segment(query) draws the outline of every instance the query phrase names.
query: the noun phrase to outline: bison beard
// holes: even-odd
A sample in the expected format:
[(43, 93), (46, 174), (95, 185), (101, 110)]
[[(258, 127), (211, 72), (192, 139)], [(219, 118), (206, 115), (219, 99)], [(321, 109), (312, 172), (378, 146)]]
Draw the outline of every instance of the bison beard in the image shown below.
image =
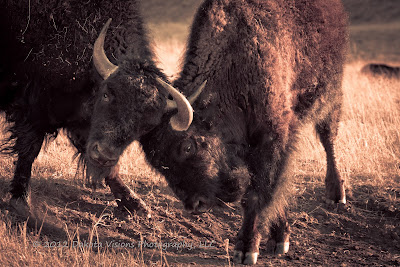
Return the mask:
[(342, 101), (341, 85), (347, 40), (347, 17), (339, 0), (310, 1), (306, 0), (268, 0), (264, 1), (224, 0), (206, 0), (199, 9), (193, 24), (183, 69), (174, 85), (187, 96), (206, 79), (207, 83), (204, 91), (193, 105), (194, 113), (193, 122), (187, 130), (173, 129), (168, 122), (174, 113), (165, 114), (160, 125), (140, 139), (149, 162), (164, 174), (169, 184), (188, 210), (195, 213), (204, 212), (223, 202), (241, 200), (244, 213), (243, 223), (237, 237), (234, 256), (235, 263), (256, 264), (262, 230), (265, 226), (269, 238), (276, 243), (275, 254), (288, 252), (290, 231), (285, 212), (289, 198), (290, 176), (287, 170), (301, 125), (310, 121), (314, 125), (327, 154), (326, 195), (328, 202), (346, 203), (344, 184), (336, 166), (334, 144), (337, 133)]
[[(0, 12), (0, 32), (2, 36), (0, 42), (0, 110), (5, 113), (9, 125), (7, 129), (10, 134), (8, 139), (4, 141), (1, 147), (2, 152), (18, 156), (11, 186), (11, 205), (21, 215), (28, 216), (30, 211), (29, 203), (31, 170), (33, 163), (40, 151), (43, 142), (55, 137), (60, 129), (64, 129), (72, 143), (76, 147), (82, 163), (87, 164), (87, 176), (96, 180), (104, 178), (119, 203), (130, 211), (137, 211), (148, 214), (149, 210), (144, 204), (123, 182), (118, 175), (118, 166), (95, 166), (86, 161), (86, 151), (94, 106), (97, 100), (102, 97), (101, 86), (102, 78), (108, 80), (104, 73), (95, 61), (98, 73), (92, 70), (91, 59), (92, 54), (87, 48), (92, 46), (98, 36), (94, 29), (100, 29), (105, 20), (112, 16), (117, 26), (113, 28), (113, 34), (106, 48), (107, 52), (116, 55), (118, 59), (118, 65), (122, 66), (113, 76), (113, 81), (128, 80), (135, 75), (140, 75), (154, 79), (157, 77), (166, 78), (155, 66), (140, 16), (138, 4), (134, 0), (114, 3), (116, 1), (90, 1), (85, 3), (78, 1), (45, 1), (47, 6), (35, 5), (30, 6), (20, 1), (2, 0)], [(126, 86), (122, 84), (121, 94), (135, 90), (143, 84), (132, 82)], [(29, 29), (26, 24), (26, 15), (30, 12)], [(68, 34), (58, 32), (62, 29), (68, 30)], [(86, 21), (83, 27), (78, 21)], [(93, 57), (96, 58), (96, 44)], [(63, 35), (62, 41), (56, 38)], [(50, 14), (42, 10), (51, 10)], [(166, 100), (160, 100), (160, 106)], [(92, 27), (88, 31), (85, 26)]]

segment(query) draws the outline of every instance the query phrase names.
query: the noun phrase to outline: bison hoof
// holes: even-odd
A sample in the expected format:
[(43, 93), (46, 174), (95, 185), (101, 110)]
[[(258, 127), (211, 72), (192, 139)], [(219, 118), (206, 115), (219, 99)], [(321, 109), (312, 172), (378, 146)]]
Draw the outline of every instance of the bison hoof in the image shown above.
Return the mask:
[(120, 209), (126, 210), (130, 213), (135, 213), (140, 216), (144, 217), (148, 219), (151, 219), (151, 211), (147, 206), (144, 201), (132, 193), (131, 195), (125, 198), (118, 199), (116, 200), (118, 205)]
[(28, 218), (30, 214), (30, 208), (28, 203), (25, 199), (21, 198), (11, 198), (9, 204), (10, 206), (16, 213), (18, 215), (25, 218)]
[(289, 250), (289, 246), (290, 246), (289, 242), (280, 242), (282, 243), (277, 243), (275, 251), (276, 256), (277, 255), (286, 254)]
[(233, 258), (234, 263), (239, 264), (249, 265), (253, 265), (256, 264), (258, 256), (258, 253), (256, 252), (246, 252), (244, 255), (242, 251), (236, 251), (235, 249), (234, 253)]
[(234, 251), (233, 259), (234, 263), (241, 264), (243, 259), (243, 252), (239, 251), (234, 250), (236, 251)]
[(336, 202), (333, 200), (326, 198), (325, 201), (328, 205), (332, 205), (336, 203), (342, 204), (346, 204), (347, 200), (346, 202), (346, 196), (344, 196), (344, 197)]
[(258, 253), (256, 252), (247, 252), (245, 255), (245, 257), (243, 261), (243, 264), (247, 265), (251, 265), (256, 264), (258, 256)]

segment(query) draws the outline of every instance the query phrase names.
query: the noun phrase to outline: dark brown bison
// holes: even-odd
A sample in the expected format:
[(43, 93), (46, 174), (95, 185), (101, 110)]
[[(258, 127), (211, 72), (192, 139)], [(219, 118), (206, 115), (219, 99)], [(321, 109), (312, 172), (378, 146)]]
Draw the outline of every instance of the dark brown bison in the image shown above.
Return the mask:
[[(87, 161), (101, 170), (109, 168), (115, 168), (120, 156), (128, 145), (160, 124), (162, 116), (167, 112), (181, 106), (186, 106), (186, 102), (193, 103), (196, 98), (204, 87), (204, 83), (188, 100), (180, 92), (172, 87), (165, 87), (160, 82), (165, 83), (165, 79), (146, 55), (148, 51), (145, 45), (144, 50), (131, 53), (129, 58), (115, 65), (109, 61), (104, 52), (98, 53), (102, 55), (99, 61), (94, 60), (95, 65), (104, 78), (95, 100), (90, 132), (87, 147)], [(101, 42), (98, 43), (100, 51), (102, 51), (107, 28), (107, 24), (101, 34)], [(185, 115), (186, 124), (191, 122), (192, 117)], [(172, 96), (173, 100), (168, 99), (168, 93)], [(137, 38), (131, 34), (133, 40)]]
[(395, 67), (384, 64), (372, 64), (372, 63), (364, 66), (360, 71), (364, 74), (371, 75), (379, 77), (392, 78), (400, 78), (400, 67)]
[(337, 133), (342, 101), (341, 87), (347, 39), (347, 17), (339, 0), (322, 0), (318, 1), (300, 0), (206, 0), (198, 10), (192, 28), (182, 72), (173, 86), (188, 96), (206, 80), (206, 87), (192, 106), (178, 106), (178, 112), (167, 112), (161, 119), (161, 124), (140, 139), (148, 161), (162, 173), (187, 210), (196, 213), (205, 212), (221, 203), (240, 200), (244, 211), (243, 223), (237, 237), (234, 255), (234, 262), (254, 265), (257, 260), (261, 235), (261, 227), (266, 228), (269, 238), (276, 241), (276, 254), (287, 253), (289, 246), (289, 227), (285, 214), (291, 177), (287, 173), (287, 167), (296, 144), (299, 130), (304, 123), (310, 122), (314, 125), (327, 154), (326, 197), (331, 202), (346, 203), (344, 180), (339, 173), (336, 165), (334, 144)]
[[(113, 168), (108, 165), (100, 167), (91, 161), (87, 162), (85, 154), (93, 109), (96, 99), (107, 99), (106, 94), (99, 86), (103, 80), (112, 84), (111, 88), (120, 96), (131, 92), (153, 90), (155, 81), (149, 84), (143, 83), (143, 79), (166, 78), (155, 66), (136, 1), (78, 1), (72, 0), (62, 1), (50, 0), (28, 6), (28, 2), (20, 1), (0, 0), (0, 28), (2, 37), (0, 41), (0, 107), (10, 125), (8, 129), (10, 136), (2, 145), (2, 152), (18, 156), (11, 188), (12, 197), (10, 203), (19, 213), (26, 216), (29, 212), (30, 181), (32, 164), (40, 151), (43, 142), (56, 135), (60, 129), (64, 129), (87, 168), (87, 175), (95, 179), (105, 178), (119, 204), (132, 211), (136, 210), (148, 213), (146, 206), (122, 181), (118, 176), (118, 167), (113, 161)], [(114, 55), (121, 68), (108, 79), (113, 65), (105, 56), (104, 45), (105, 32), (111, 22), (108, 22), (100, 34), (98, 32), (110, 16), (114, 18), (110, 43), (106, 48), (107, 52)], [(146, 128), (149, 122), (145, 116), (145, 122), (140, 125)], [(97, 71), (93, 71), (91, 55)], [(109, 92), (109, 100), (114, 96)]]

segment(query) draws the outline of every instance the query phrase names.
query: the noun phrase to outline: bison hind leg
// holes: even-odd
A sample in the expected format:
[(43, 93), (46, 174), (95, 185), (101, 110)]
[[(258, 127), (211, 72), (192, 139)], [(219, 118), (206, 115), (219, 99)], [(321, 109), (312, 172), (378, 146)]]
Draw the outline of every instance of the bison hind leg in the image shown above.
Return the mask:
[(13, 149), (18, 156), (18, 158), (15, 169), (10, 192), (12, 196), (9, 203), (12, 209), (16, 211), (17, 214), (28, 218), (30, 211), (30, 182), (32, 167), (32, 165), (39, 153), (44, 139), (45, 134), (36, 133), (32, 131), (27, 133), (17, 129), (18, 124), (13, 131), (16, 133), (15, 143)]
[(28, 218), (30, 214), (30, 199), (29, 197), (25, 197), (21, 198), (12, 197), (9, 202), (9, 205), (15, 213), (24, 218)]
[(333, 203), (339, 203), (346, 204), (345, 183), (344, 179), (340, 175), (337, 166), (335, 156), (334, 143), (337, 135), (339, 122), (340, 112), (340, 105), (334, 109), (334, 110), (326, 119), (321, 122), (317, 123), (316, 130), (318, 134), (326, 152), (327, 158), (327, 172), (325, 181), (326, 189), (326, 201), (328, 204)]

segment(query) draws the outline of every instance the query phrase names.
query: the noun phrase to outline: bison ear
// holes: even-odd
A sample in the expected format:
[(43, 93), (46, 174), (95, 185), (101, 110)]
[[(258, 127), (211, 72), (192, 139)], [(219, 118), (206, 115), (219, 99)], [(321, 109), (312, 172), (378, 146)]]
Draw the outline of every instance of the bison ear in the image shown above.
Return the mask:
[(103, 27), (98, 37), (95, 42), (93, 52), (93, 59), (94, 65), (99, 74), (103, 77), (104, 81), (105, 80), (113, 73), (114, 73), (118, 68), (119, 67), (110, 62), (105, 53), (104, 48), (104, 42), (106, 34), (107, 31), (112, 19), (110, 18)]
[[(165, 82), (159, 78), (155, 78), (172, 96), (174, 100), (174, 104), (178, 110), (178, 113), (172, 117), (171, 116), (170, 123), (172, 128), (176, 131), (186, 131), (190, 126), (192, 122), (193, 118), (193, 110), (191, 105), (184, 95), (179, 92), (179, 91), (169, 84)], [(167, 103), (166, 111), (172, 108), (167, 106), (170, 105)]]

